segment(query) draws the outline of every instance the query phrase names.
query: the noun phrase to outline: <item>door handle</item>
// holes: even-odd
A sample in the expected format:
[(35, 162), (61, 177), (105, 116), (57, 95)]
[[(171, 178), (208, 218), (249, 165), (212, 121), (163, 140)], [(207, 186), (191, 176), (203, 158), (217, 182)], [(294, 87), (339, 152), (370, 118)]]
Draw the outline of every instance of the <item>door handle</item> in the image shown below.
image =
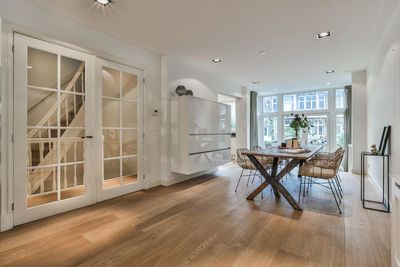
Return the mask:
[(400, 189), (400, 185), (396, 182), (395, 181), (395, 186), (399, 189)]
[(83, 136), (80, 138), (85, 139), (93, 139), (93, 136)]

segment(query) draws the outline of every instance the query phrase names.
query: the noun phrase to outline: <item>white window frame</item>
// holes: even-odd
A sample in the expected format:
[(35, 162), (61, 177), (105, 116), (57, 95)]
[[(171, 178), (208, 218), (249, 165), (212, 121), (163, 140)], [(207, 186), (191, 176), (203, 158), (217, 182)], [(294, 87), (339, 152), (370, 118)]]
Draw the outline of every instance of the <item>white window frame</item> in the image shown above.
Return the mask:
[[(340, 115), (344, 114), (345, 108), (340, 109), (336, 109), (336, 91), (344, 88), (331, 88), (329, 89), (324, 89), (293, 92), (286, 92), (278, 94), (259, 94), (258, 123), (258, 140), (260, 145), (264, 147), (264, 118), (269, 117), (278, 117), (278, 143), (283, 142), (284, 138), (284, 118), (291, 115), (293, 113), (305, 114), (307, 116), (319, 115), (324, 116), (326, 115), (328, 120), (328, 141), (327, 150), (332, 151), (336, 150), (336, 115)], [(316, 104), (318, 109), (310, 110), (284, 111), (284, 95), (290, 95), (306, 93), (313, 93), (316, 92)], [(278, 100), (277, 112), (263, 113), (263, 97), (267, 97), (269, 96), (277, 96), (277, 102)], [(327, 106), (327, 109), (319, 109), (320, 100), (318, 93), (321, 92), (328, 92)], [(294, 101), (293, 106), (294, 110), (300, 103), (300, 101)], [(306, 97), (304, 97), (304, 106), (307, 102)], [(309, 104), (312, 105), (312, 100)]]

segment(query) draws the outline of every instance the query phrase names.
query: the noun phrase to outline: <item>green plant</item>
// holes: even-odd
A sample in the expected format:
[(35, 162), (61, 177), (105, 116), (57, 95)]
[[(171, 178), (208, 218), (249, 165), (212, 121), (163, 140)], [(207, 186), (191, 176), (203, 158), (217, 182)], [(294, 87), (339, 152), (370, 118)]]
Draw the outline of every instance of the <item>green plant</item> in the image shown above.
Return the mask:
[(300, 114), (293, 114), (292, 112), (291, 116), (293, 117), (292, 123), (291, 121), (290, 126), (295, 132), (295, 135), (297, 139), (299, 136), (298, 134), (300, 129), (309, 129), (314, 126), (309, 122), (307, 117), (303, 114), (299, 115)]

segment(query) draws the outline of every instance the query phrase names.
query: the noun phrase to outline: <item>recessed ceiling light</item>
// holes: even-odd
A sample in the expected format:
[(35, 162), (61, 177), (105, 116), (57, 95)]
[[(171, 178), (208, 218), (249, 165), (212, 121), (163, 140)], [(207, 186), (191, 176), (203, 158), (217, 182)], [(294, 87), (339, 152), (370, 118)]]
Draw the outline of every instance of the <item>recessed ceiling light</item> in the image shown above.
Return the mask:
[(322, 32), (317, 34), (317, 38), (320, 39), (330, 37), (331, 35), (330, 31), (326, 31), (328, 32)]
[(258, 81), (253, 81), (252, 83), (255, 85), (256, 85), (261, 83)]
[(330, 70), (325, 72), (328, 74), (330, 74), (336, 72), (334, 70)]
[(112, 0), (94, 0), (94, 1), (99, 3), (105, 6), (109, 5), (110, 3), (111, 5)]
[(276, 87), (274, 90), (275, 92), (279, 90), (277, 89)]
[(222, 59), (216, 58), (217, 59), (213, 59), (212, 62), (217, 63), (223, 62), (222, 61)]
[(259, 54), (263, 56), (267, 55), (267, 52), (264, 50), (260, 51), (259, 50)]
[(326, 83), (328, 86), (332, 84), (329, 82)]

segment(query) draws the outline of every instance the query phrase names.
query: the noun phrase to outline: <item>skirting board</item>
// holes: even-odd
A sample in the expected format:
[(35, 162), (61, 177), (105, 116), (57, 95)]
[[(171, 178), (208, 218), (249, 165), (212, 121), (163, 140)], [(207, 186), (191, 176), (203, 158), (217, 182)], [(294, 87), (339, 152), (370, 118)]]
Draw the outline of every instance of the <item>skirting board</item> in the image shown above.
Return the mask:
[(150, 188), (151, 188), (161, 185), (161, 180), (152, 180), (150, 183)]
[(168, 186), (185, 181), (193, 178), (207, 174), (210, 174), (216, 172), (218, 169), (218, 167), (208, 170), (197, 173), (189, 175), (180, 175), (176, 177), (173, 177), (169, 179), (161, 180), (161, 185), (166, 186)]
[(11, 212), (10, 214), (6, 214), (1, 216), (1, 220), (0, 224), (1, 226), (0, 232), (6, 231), (12, 229), (13, 227), (13, 215)]

